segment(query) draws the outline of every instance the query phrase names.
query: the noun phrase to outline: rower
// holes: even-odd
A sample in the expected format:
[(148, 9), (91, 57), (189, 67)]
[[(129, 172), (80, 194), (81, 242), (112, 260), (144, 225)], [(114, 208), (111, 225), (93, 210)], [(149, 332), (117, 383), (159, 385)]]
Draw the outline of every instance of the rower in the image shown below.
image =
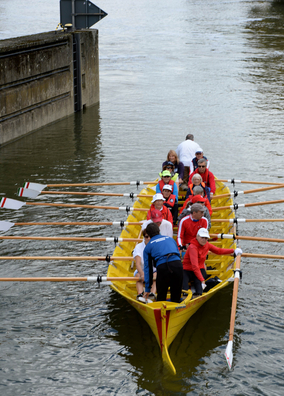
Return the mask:
[(192, 161), (191, 172), (191, 173), (195, 171), (198, 167), (198, 160), (202, 158), (206, 159), (207, 161), (207, 169), (209, 169), (210, 163), (210, 162), (203, 154), (203, 149), (200, 147), (196, 150), (195, 155), (195, 156)]
[(165, 206), (171, 211), (173, 219), (173, 225), (176, 225), (178, 214), (178, 202), (177, 202), (174, 194), (172, 194), (172, 186), (167, 184), (163, 186), (162, 194), (165, 200), (163, 203), (164, 207)]
[(165, 199), (161, 193), (158, 193), (154, 195), (152, 200), (151, 203), (152, 203), (149, 210), (147, 214), (147, 219), (148, 221), (151, 217), (151, 211), (155, 209), (160, 211), (164, 219), (168, 221), (173, 225), (173, 218), (170, 209), (166, 206), (163, 205), (165, 200)]
[(205, 186), (210, 188), (210, 194), (211, 198), (214, 193), (215, 193), (216, 189), (215, 181), (213, 173), (208, 170), (207, 167), (207, 161), (205, 158), (201, 158), (198, 162), (198, 169), (195, 170), (190, 176), (188, 186), (189, 187), (192, 182), (192, 176), (198, 173), (202, 178), (202, 180), (205, 184)]
[(176, 183), (172, 180), (171, 179), (171, 173), (169, 170), (165, 170), (159, 174), (161, 176), (161, 180), (158, 183), (156, 187), (156, 193), (162, 193), (163, 187), (166, 183), (167, 184), (171, 185), (173, 189), (172, 191), (176, 198), (177, 203), (178, 201), (178, 189)]
[[(211, 217), (207, 205), (206, 207), (206, 202), (208, 202), (208, 200), (200, 195), (194, 195), (194, 196), (186, 200), (184, 205), (183, 205), (181, 213), (178, 218), (178, 222), (180, 222), (184, 217), (189, 215), (191, 212), (191, 205), (196, 203), (200, 204), (205, 207), (205, 212), (204, 210), (203, 216), (207, 219), (208, 223), (208, 230), (210, 230), (211, 226)], [(201, 189), (202, 191), (202, 188), (198, 186), (194, 188), (194, 192), (195, 194), (195, 189)]]
[(196, 203), (191, 206), (191, 214), (190, 214), (182, 219), (179, 224), (177, 238), (177, 243), (181, 251), (185, 251), (188, 247), (192, 240), (195, 239), (197, 233), (200, 228), (208, 228), (208, 221), (204, 216), (205, 207), (200, 204)]
[[(143, 253), (146, 246), (150, 240), (150, 238), (146, 231), (146, 229), (145, 228), (142, 232), (143, 236), (143, 240), (141, 243), (137, 244), (133, 252), (134, 262), (135, 260), (136, 269), (134, 273), (134, 277), (136, 277), (140, 278), (140, 280), (136, 282), (137, 294), (137, 300), (139, 301), (146, 302), (143, 298), (144, 294), (143, 281), (144, 283), (144, 264)], [(149, 296), (150, 299), (155, 297), (156, 287), (156, 268), (153, 268), (153, 282)]]
[(152, 218), (144, 222), (142, 226), (142, 230), (144, 230), (147, 226), (153, 222), (157, 224), (159, 228), (162, 235), (167, 235), (165, 236), (173, 237), (173, 227), (171, 222), (164, 219), (163, 218), (161, 211), (156, 209), (152, 209), (150, 213), (151, 217)]
[(166, 236), (160, 235), (159, 228), (155, 223), (148, 225), (146, 229), (147, 234), (151, 237), (150, 241), (145, 248), (143, 254), (144, 260), (145, 298), (147, 299), (149, 295), (152, 282), (152, 272), (153, 274), (152, 266), (157, 267), (157, 277), (156, 281), (157, 291), (157, 301), (166, 301), (168, 289), (170, 286), (171, 301), (178, 303), (180, 302), (182, 287), (183, 271), (182, 264), (180, 260), (180, 254), (174, 239)]
[(207, 228), (200, 228), (197, 233), (196, 237), (192, 240), (185, 254), (183, 262), (183, 290), (189, 290), (189, 282), (193, 282), (195, 290), (195, 297), (202, 295), (204, 288), (205, 290), (206, 285), (205, 281), (207, 277), (206, 270), (205, 262), (207, 255), (209, 251), (215, 254), (222, 255), (233, 255), (235, 252), (235, 255), (242, 254), (242, 250), (240, 248), (232, 249), (227, 249), (219, 248), (209, 243), (208, 240), (210, 237)]

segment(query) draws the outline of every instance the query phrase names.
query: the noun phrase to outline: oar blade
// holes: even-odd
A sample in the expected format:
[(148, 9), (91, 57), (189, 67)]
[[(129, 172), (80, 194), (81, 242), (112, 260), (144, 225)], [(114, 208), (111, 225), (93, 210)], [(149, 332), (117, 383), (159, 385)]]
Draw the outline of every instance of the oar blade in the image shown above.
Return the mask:
[(31, 190), (41, 191), (48, 186), (46, 185), (41, 184), (37, 183), (33, 183), (27, 182), (25, 183), (24, 183), (23, 187), (27, 189), (33, 189)]
[(16, 200), (7, 198), (1, 198), (0, 201), (0, 208), (3, 208), (17, 210), (19, 209), (27, 203)]
[(228, 366), (228, 367), (231, 371), (232, 366), (233, 356), (233, 341), (229, 341), (226, 348), (224, 355), (225, 355)]
[(37, 198), (40, 193), (40, 191), (35, 190), (28, 188), (30, 189), (24, 188), (19, 188), (17, 192), (17, 195), (21, 197), (25, 197), (34, 199)]
[(12, 226), (14, 226), (15, 223), (14, 223), (7, 221), (0, 221), (0, 231), (4, 231), (5, 232), (9, 230)]

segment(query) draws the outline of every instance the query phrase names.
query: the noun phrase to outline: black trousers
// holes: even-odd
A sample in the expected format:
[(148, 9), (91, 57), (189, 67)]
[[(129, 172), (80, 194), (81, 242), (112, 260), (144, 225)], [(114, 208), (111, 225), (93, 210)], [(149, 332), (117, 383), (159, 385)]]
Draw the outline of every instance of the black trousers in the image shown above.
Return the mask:
[(168, 207), (172, 214), (173, 220), (173, 224), (176, 225), (178, 216), (178, 202), (175, 202), (174, 206), (172, 208), (169, 204), (165, 203), (164, 202), (164, 206)]
[(156, 281), (157, 293), (157, 301), (166, 301), (168, 287), (170, 287), (171, 299), (172, 303), (173, 302), (179, 303), (181, 298), (182, 285), (183, 277), (183, 271), (182, 264), (180, 260), (177, 260), (161, 264), (157, 266), (157, 277)]
[[(188, 290), (189, 286), (188, 285), (189, 281), (192, 282), (194, 282), (194, 286), (196, 290), (196, 294), (200, 294), (201, 295), (203, 291), (201, 284), (202, 283), (196, 276), (193, 271), (183, 270), (183, 290)], [(205, 269), (202, 269), (200, 270), (204, 279), (208, 278), (207, 277), (207, 275)]]

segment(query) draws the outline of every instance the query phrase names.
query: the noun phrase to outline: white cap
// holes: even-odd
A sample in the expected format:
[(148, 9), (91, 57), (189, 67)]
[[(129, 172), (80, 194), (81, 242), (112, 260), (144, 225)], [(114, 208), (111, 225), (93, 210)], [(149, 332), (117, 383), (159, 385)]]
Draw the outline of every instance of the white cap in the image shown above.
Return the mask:
[(165, 200), (162, 194), (160, 193), (158, 193), (154, 195), (153, 198), (151, 202), (153, 203), (157, 200), (161, 200), (165, 201)]
[(200, 228), (197, 233), (198, 236), (203, 237), (210, 238), (208, 231), (206, 228)]
[(199, 153), (197, 152), (203, 153), (203, 149), (200, 147), (197, 148), (199, 149), (196, 149), (195, 153)]
[(168, 184), (166, 184), (163, 186), (163, 190), (168, 190), (172, 191), (172, 186)]

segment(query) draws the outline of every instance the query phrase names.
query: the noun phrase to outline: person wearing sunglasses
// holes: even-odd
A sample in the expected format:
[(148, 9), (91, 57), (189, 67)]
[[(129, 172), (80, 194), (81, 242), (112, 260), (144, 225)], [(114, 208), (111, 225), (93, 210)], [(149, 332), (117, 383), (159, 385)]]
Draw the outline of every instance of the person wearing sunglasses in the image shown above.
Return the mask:
[(169, 170), (165, 170), (159, 174), (161, 178), (161, 179), (156, 186), (156, 193), (162, 193), (163, 188), (165, 184), (171, 185), (173, 189), (172, 191), (176, 198), (177, 203), (178, 201), (178, 189), (176, 184), (171, 178), (171, 173)]
[(213, 173), (208, 170), (207, 167), (207, 161), (205, 158), (201, 158), (198, 162), (198, 167), (190, 176), (188, 184), (188, 188), (192, 183), (192, 178), (195, 174), (199, 174), (202, 178), (202, 180), (204, 183), (206, 187), (210, 188), (210, 196), (212, 197), (216, 190), (215, 180), (214, 177)]
[(198, 160), (202, 158), (206, 159), (207, 161), (207, 169), (209, 169), (210, 163), (210, 162), (203, 154), (203, 150), (200, 146), (195, 153), (195, 156), (192, 161), (191, 172), (191, 173), (195, 171), (198, 167)]
[[(134, 273), (134, 277), (136, 277), (140, 278), (140, 280), (136, 282), (137, 296), (137, 300), (140, 301), (144, 302), (143, 298), (144, 294), (144, 285), (143, 287), (144, 279), (144, 264), (143, 253), (146, 246), (150, 240), (150, 236), (147, 233), (145, 228), (142, 232), (143, 237), (143, 241), (141, 243), (137, 244), (133, 252), (133, 257), (135, 262), (136, 268), (135, 272)], [(156, 268), (154, 268), (153, 271), (153, 282), (149, 296), (150, 299), (154, 299), (156, 291)]]

